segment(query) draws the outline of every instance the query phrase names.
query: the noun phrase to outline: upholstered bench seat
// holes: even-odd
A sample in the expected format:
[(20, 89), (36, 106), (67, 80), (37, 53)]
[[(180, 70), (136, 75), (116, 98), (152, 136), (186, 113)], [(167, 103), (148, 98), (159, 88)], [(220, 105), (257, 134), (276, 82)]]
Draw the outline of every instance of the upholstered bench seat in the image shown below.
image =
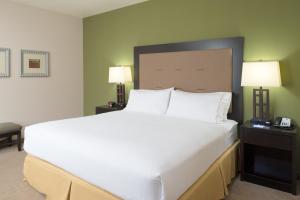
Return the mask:
[(13, 144), (12, 137), (14, 135), (16, 135), (17, 136), (18, 150), (21, 151), (21, 134), (22, 126), (19, 125), (14, 123), (0, 123), (0, 139), (2, 138), (6, 138), (5, 140), (0, 142), (0, 147), (3, 146), (8, 146)]

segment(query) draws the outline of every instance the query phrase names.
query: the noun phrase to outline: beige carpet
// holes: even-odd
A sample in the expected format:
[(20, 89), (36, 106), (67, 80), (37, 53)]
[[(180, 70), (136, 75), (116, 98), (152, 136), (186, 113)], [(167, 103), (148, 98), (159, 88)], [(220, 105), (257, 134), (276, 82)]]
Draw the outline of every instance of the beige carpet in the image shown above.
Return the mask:
[(22, 173), (23, 163), (25, 156), (25, 151), (18, 152), (16, 146), (0, 149), (0, 200), (44, 200), (45, 198), (40, 194), (30, 187), (27, 183), (23, 181), (23, 177)]
[[(27, 183), (23, 181), (22, 171), (23, 161), (25, 156), (25, 152), (18, 152), (16, 146), (8, 147), (9, 148), (0, 149), (0, 200), (44, 200), (45, 198), (40, 194), (30, 187)], [(288, 200), (300, 200), (300, 196), (294, 196), (288, 193), (283, 192), (260, 186), (246, 182), (242, 182), (237, 178), (231, 186), (230, 190), (230, 194), (225, 200)]]

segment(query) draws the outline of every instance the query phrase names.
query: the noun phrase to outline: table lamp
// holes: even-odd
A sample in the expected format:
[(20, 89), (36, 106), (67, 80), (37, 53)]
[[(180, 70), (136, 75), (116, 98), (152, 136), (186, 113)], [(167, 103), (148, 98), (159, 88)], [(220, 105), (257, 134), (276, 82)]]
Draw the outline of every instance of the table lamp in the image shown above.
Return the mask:
[(281, 85), (280, 67), (278, 61), (260, 61), (258, 62), (244, 62), (243, 65), (242, 77), (242, 81), (241, 85), (246, 86), (259, 87), (259, 89), (253, 89), (253, 117), (251, 120), (251, 124), (271, 125), (270, 116), (270, 104), (269, 89), (263, 89), (263, 87), (280, 87)]
[(118, 106), (124, 107), (125, 105), (125, 84), (126, 82), (130, 82), (132, 81), (131, 68), (128, 66), (116, 66), (114, 67), (110, 67), (109, 70), (109, 83), (117, 83), (117, 102)]

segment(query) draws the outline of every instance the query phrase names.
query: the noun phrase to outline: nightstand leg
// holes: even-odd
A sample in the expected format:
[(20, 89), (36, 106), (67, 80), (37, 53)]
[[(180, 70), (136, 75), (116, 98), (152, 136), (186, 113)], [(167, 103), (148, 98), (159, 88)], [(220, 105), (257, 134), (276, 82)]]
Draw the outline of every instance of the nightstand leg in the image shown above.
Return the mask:
[(245, 171), (244, 173), (244, 144), (242, 141), (240, 144), (240, 148), (239, 152), (240, 156), (240, 173), (241, 171), (240, 176), (240, 180), (243, 181), (245, 180), (244, 175)]

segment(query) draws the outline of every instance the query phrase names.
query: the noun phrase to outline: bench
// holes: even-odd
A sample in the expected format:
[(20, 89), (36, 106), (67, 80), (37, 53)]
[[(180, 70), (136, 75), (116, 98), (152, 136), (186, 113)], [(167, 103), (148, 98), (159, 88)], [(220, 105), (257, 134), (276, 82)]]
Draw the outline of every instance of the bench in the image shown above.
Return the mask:
[[(10, 146), (14, 144), (12, 138), (15, 134), (17, 137), (18, 151), (20, 151), (22, 150), (22, 146), (21, 135), (22, 126), (19, 125), (14, 123), (0, 123), (0, 143), (0, 147), (6, 146)], [(1, 140), (1, 139), (5, 138), (3, 139), (5, 140)]]

